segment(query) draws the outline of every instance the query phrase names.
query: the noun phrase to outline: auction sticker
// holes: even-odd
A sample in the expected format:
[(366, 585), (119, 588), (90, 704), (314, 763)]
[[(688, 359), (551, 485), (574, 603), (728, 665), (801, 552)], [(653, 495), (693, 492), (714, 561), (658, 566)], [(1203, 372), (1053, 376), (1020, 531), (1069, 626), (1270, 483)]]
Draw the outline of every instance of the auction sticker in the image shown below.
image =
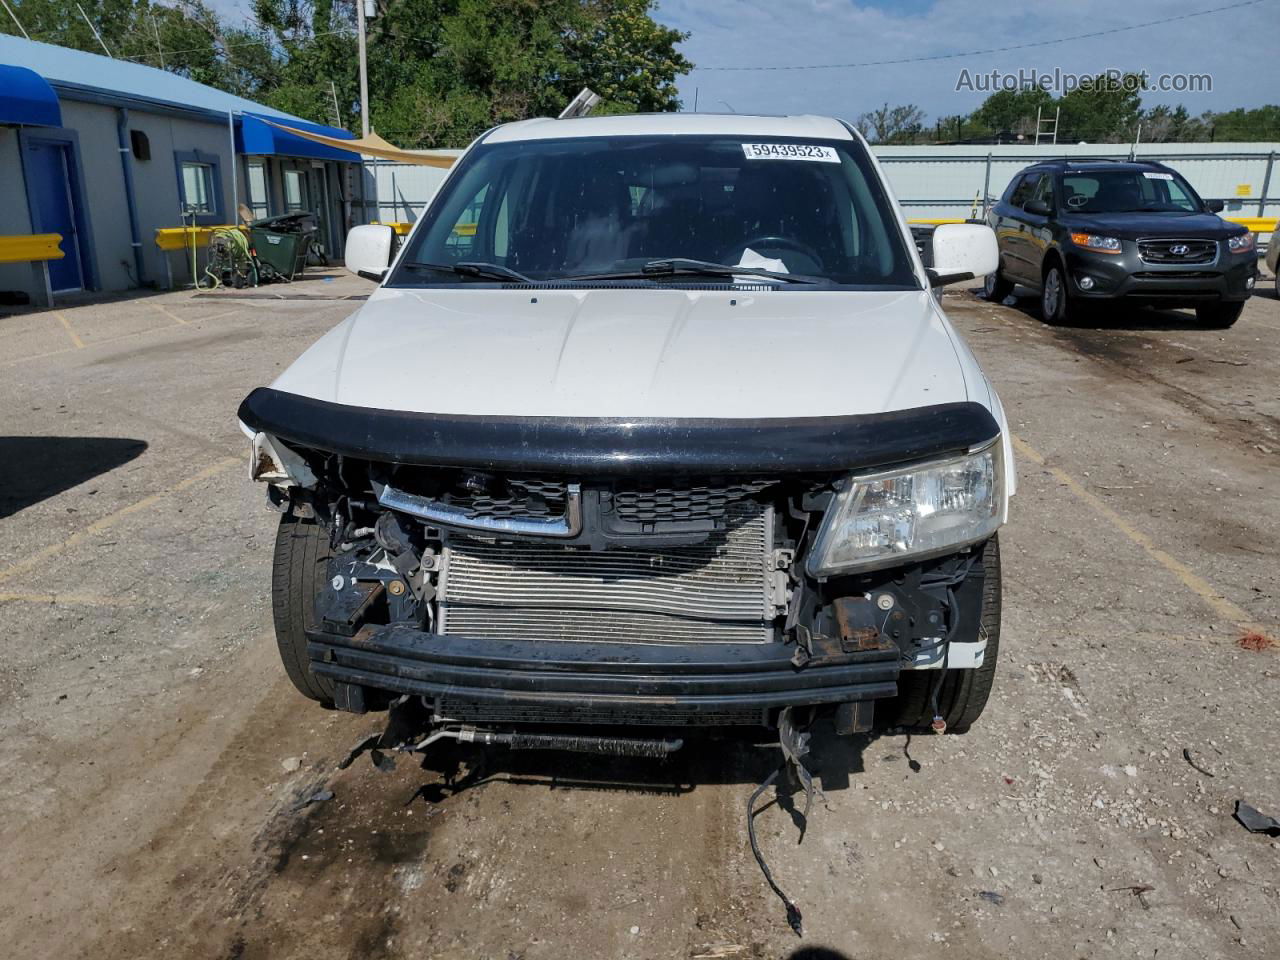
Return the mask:
[(790, 143), (742, 143), (746, 160), (794, 160), (839, 163), (840, 159), (836, 150), (829, 146), (814, 144)]
[(1173, 180), (1173, 175), (1169, 173), (1159, 172), (1144, 171), (1144, 177), (1148, 179), (1169, 181)]

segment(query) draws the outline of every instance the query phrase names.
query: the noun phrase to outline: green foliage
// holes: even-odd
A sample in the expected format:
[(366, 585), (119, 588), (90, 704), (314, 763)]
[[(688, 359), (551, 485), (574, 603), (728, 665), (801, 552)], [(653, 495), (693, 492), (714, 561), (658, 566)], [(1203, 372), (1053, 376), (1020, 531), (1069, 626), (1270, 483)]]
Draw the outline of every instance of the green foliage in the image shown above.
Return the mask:
[(969, 119), (976, 128), (991, 133), (1008, 131), (1014, 133), (1033, 134), (1038, 110), (1053, 118), (1055, 105), (1053, 95), (1039, 87), (1029, 87), (1019, 90), (1001, 90), (988, 97)]
[[(372, 128), (403, 147), (461, 147), (494, 123), (557, 114), (584, 85), (603, 96), (598, 113), (679, 110), (676, 80), (692, 66), (675, 48), (687, 36), (653, 21), (654, 0), (378, 0), (379, 14), (368, 22), (369, 99)], [(252, 24), (237, 26), (221, 18), (200, 0), (170, 0), (169, 6), (144, 0), (80, 0), (114, 56), (148, 63), (318, 122), (360, 129), (355, 0), (254, 0)], [(69, 0), (9, 0), (33, 39), (98, 53), (102, 50), (88, 25)], [(0, 31), (18, 33), (11, 20), (4, 16)]]
[(1122, 77), (1096, 76), (1092, 84), (1071, 91), (1060, 98), (1055, 105), (1061, 109), (1058, 127), (1058, 141), (1129, 142), (1135, 137), (1141, 114), (1141, 92), (1144, 87), (1143, 79), (1135, 74), (1127, 74)]
[[(1280, 140), (1280, 105), (1271, 105), (1191, 116), (1184, 106), (1156, 105), (1144, 111), (1141, 101), (1142, 86), (1139, 75), (1130, 74), (1120, 78), (1096, 77), (1088, 89), (1080, 88), (1056, 99), (1039, 88), (997, 92), (989, 97), (969, 116), (965, 136), (992, 136), (1006, 131), (1034, 138), (1037, 106), (1042, 109), (1044, 116), (1052, 118), (1055, 109), (1061, 108), (1058, 142), (1129, 143), (1140, 134), (1142, 142), (1203, 142), (1208, 140), (1250, 142)], [(940, 139), (955, 139), (955, 117), (939, 120)]]

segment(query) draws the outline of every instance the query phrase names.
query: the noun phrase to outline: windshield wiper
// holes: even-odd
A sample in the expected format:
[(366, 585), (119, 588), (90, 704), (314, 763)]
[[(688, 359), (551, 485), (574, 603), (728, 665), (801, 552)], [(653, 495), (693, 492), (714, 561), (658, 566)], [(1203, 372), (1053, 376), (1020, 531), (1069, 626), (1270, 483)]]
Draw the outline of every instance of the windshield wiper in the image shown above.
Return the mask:
[(537, 284), (538, 282), (516, 271), (499, 264), (484, 262), (461, 262), (450, 265), (446, 265), (418, 262), (409, 262), (404, 265), (406, 269), (417, 270), (431, 270), (479, 279), (503, 280), (522, 283)]
[(706, 276), (727, 277), (740, 276), (757, 277), (789, 283), (813, 284), (826, 282), (824, 278), (795, 274), (776, 272), (744, 266), (737, 266), (684, 258), (669, 258), (649, 261), (636, 270), (587, 275), (564, 277), (568, 281), (589, 281), (615, 279), (648, 279), (665, 276)]

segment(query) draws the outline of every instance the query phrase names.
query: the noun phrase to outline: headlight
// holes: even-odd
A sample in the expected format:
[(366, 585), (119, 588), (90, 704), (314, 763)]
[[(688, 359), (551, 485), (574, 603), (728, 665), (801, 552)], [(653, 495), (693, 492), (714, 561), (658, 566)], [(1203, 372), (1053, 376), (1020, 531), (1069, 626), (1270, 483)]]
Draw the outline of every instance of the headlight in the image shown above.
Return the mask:
[(1253, 250), (1255, 242), (1253, 232), (1248, 232), (1244, 234), (1228, 238), (1227, 245), (1230, 252), (1235, 253), (1244, 253)]
[(998, 529), (1003, 501), (1003, 448), (999, 438), (977, 452), (948, 460), (851, 478), (830, 503), (807, 563), (808, 573), (817, 577), (860, 572), (946, 552), (984, 540)]
[(1112, 254), (1117, 254), (1121, 252), (1121, 241), (1114, 237), (1072, 232), (1071, 239), (1074, 245), (1096, 252)]

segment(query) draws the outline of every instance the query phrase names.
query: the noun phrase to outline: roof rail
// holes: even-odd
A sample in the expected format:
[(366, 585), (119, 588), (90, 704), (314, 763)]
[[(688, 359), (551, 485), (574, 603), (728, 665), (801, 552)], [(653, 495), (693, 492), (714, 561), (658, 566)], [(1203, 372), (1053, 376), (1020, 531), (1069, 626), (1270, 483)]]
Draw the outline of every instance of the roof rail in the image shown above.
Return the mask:
[(1102, 163), (1113, 162), (1118, 163), (1147, 162), (1149, 161), (1135, 161), (1129, 157), (1083, 157), (1063, 156), (1065, 157), (1049, 158), (1042, 162), (1051, 163)]

